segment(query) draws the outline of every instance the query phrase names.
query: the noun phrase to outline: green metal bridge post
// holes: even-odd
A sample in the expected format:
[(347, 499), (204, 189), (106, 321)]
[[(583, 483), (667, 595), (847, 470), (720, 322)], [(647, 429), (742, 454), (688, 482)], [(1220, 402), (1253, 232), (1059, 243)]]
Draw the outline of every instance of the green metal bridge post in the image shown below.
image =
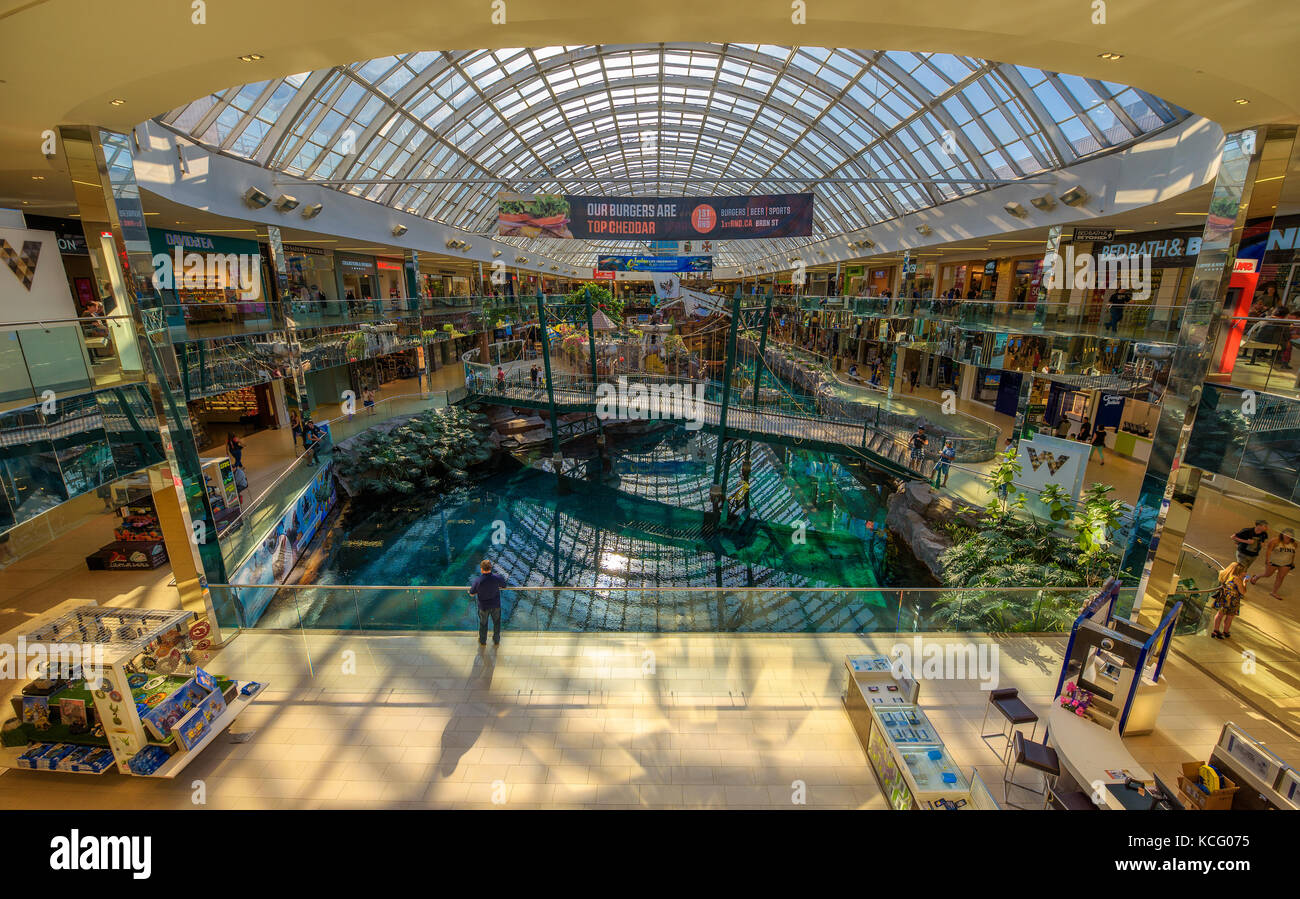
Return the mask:
[[(755, 415), (758, 415), (760, 389), (763, 373), (765, 369), (765, 350), (767, 341), (771, 310), (773, 301), (773, 292), (770, 288), (765, 295), (765, 301), (761, 321), (759, 343), (754, 368), (754, 385), (752, 399)], [(745, 453), (742, 465), (742, 480), (747, 483), (750, 479), (751, 467), (751, 456), (753, 441), (749, 439), (746, 443)], [(749, 495), (746, 491), (745, 501), (746, 509), (749, 509)]]
[(719, 416), (718, 443), (715, 459), (714, 477), (710, 495), (714, 513), (720, 522), (725, 514), (725, 483), (724, 450), (726, 439), (726, 429), (727, 415), (730, 399), (731, 381), (735, 361), (737, 332), (739, 323), (742, 294), (738, 286), (733, 297), (731, 321), (729, 331), (723, 377), (723, 390)]
[[(594, 335), (593, 312), (589, 286), (583, 288), (583, 298), (588, 337), (592, 387), (592, 402), (596, 402), (598, 383), (596, 349), (594, 342)], [(597, 433), (598, 463), (600, 467), (600, 474), (603, 475), (605, 463), (605, 449), (606, 439), (603, 431), (603, 427), (598, 415), (596, 415)]]
[(558, 429), (558, 418), (555, 400), (551, 361), (549, 351), (549, 332), (547, 327), (544, 294), (539, 286), (537, 294), (537, 305), (540, 335), (542, 345), (544, 368), (547, 387), (553, 457), (553, 461), (556, 467), (557, 479), (560, 473), (561, 456)]

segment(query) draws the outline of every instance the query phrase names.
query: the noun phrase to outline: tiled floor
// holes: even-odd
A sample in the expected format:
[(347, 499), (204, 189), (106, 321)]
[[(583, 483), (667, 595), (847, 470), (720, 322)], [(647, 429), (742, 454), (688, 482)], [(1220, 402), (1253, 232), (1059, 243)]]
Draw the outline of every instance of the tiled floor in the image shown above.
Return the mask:
[[(207, 808), (885, 808), (884, 800), (840, 703), (845, 653), (890, 650), (890, 636), (790, 635), (507, 634), (500, 648), (479, 651), (470, 633), (396, 636), (243, 634), (208, 666), (213, 671), (272, 683), (235, 724), (236, 732), (256, 731), (246, 743), (219, 738), (175, 781), (9, 771), (0, 776), (0, 808), (190, 808), (201, 779)], [(1234, 720), (1286, 759), (1300, 762), (1300, 744), (1263, 721), (1198, 672), (1175, 658), (1166, 668), (1172, 683), (1156, 734), (1127, 741), (1137, 760), (1171, 778), (1181, 761), (1205, 758), (1224, 720)], [(1001, 799), (1000, 757), (978, 738), (985, 696), (975, 680), (922, 683), (921, 702), (960, 765), (977, 769)], [(1017, 686), (1040, 713), (1054, 688), (1063, 638), (993, 638), (999, 652), (1001, 685)], [(806, 807), (792, 802), (796, 780), (806, 785)]]

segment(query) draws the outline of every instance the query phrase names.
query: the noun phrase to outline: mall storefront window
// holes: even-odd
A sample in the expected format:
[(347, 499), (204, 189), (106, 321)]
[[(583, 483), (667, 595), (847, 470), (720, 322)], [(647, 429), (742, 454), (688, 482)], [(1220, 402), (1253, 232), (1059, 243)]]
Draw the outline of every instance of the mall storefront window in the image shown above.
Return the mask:
[(156, 271), (171, 272), (170, 288), (165, 281), (159, 287), (170, 327), (190, 337), (210, 336), (232, 331), (268, 329), (272, 327), (271, 308), (262, 278), (260, 245), (255, 241), (200, 234), (149, 229)]
[(334, 257), (331, 251), (316, 247), (285, 244), (284, 248), (288, 280), (288, 300), (291, 310), (300, 316), (310, 314), (323, 317), (342, 317), (345, 308), (338, 293), (338, 283)]
[(340, 293), (341, 297), (348, 305), (348, 311), (354, 313), (362, 312), (363, 307), (360, 301), (380, 297), (378, 271), (374, 257), (340, 254), (335, 254)]

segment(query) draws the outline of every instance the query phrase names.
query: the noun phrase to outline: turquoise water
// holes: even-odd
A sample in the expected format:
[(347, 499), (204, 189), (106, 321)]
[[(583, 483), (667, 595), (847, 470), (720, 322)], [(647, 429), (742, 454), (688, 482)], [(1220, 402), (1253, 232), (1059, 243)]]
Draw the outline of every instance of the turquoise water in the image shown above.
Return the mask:
[[(576, 459), (561, 484), (544, 455), (512, 460), (490, 476), (443, 498), (371, 509), (351, 508), (335, 517), (299, 566), (308, 589), (279, 591), (258, 626), (467, 628), (477, 625), (468, 597), (456, 591), (325, 589), (358, 585), (410, 587), (467, 584), (485, 557), (516, 587), (565, 585), (573, 591), (521, 591), (505, 596), (505, 625), (518, 628), (625, 630), (870, 630), (880, 626), (882, 594), (811, 590), (785, 593), (746, 593), (744, 588), (802, 588), (869, 587), (926, 582), (917, 565), (899, 561), (882, 537), (887, 481), (825, 454), (752, 444), (748, 511), (716, 533), (705, 522), (716, 442), (711, 435), (670, 426), (647, 434), (609, 433), (610, 468), (600, 480), (589, 476), (597, 461)], [(743, 444), (733, 444), (727, 489), (734, 492), (741, 483)], [(573, 443), (564, 450), (570, 459), (582, 455), (583, 445)]]

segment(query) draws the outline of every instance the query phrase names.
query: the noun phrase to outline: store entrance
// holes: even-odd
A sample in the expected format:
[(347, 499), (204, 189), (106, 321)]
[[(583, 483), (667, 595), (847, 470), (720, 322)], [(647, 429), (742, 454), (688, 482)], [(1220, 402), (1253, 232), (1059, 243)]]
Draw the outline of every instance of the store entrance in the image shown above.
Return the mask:
[(368, 300), (376, 298), (379, 294), (375, 276), (371, 274), (359, 274), (344, 271), (343, 280), (345, 293), (344, 298), (348, 305), (348, 311), (353, 314), (364, 312), (369, 306)]
[(254, 434), (284, 425), (280, 417), (274, 384), (264, 383), (241, 388), (190, 402), (188, 406), (196, 444), (205, 455), (225, 454), (228, 437), (232, 434), (241, 441)]

